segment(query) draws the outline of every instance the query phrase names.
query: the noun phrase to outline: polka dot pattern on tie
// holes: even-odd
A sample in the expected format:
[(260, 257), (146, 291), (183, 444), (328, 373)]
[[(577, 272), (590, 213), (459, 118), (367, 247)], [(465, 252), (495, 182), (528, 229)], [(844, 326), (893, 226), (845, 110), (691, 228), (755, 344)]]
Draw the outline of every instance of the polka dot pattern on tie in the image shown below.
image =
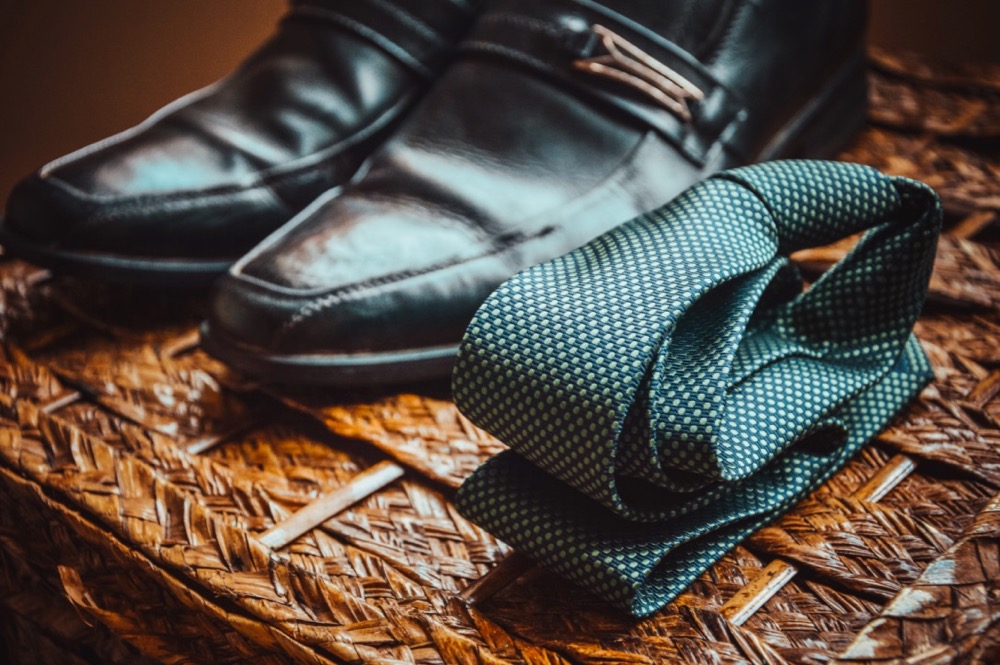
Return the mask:
[[(696, 185), (668, 205), (625, 224), (569, 254), (517, 274), (493, 293), (476, 314), (463, 339), (453, 381), (455, 403), (473, 422), (511, 446), (474, 473), (459, 490), (458, 506), (464, 514), (530, 557), (638, 616), (661, 608), (744, 537), (783, 512), (826, 479), (894, 416), (930, 380), (930, 367), (911, 330), (923, 304), (942, 218), (937, 196), (925, 185), (854, 164), (787, 160), (731, 170)], [(806, 290), (789, 253), (866, 231), (853, 251)]]

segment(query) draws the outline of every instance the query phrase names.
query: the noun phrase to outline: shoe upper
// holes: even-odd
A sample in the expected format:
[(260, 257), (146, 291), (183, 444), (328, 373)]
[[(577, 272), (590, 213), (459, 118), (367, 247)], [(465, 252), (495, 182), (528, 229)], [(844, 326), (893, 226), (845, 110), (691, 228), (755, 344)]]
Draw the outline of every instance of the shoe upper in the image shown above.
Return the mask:
[(467, 29), (477, 0), (304, 0), (295, 2), (274, 36), (224, 79), (167, 106), (141, 125), (47, 164), (18, 185), (7, 204), (7, 223), (13, 231), (41, 245), (136, 256), (222, 257), (234, 260), (323, 192), (346, 181), (388, 133), (442, 67), (459, 36)]
[[(476, 308), (499, 283), (519, 270), (567, 252), (628, 219), (659, 206), (710, 173), (767, 155), (797, 115), (848, 68), (859, 74), (865, 11), (863, 2), (775, 0), (675, 0), (653, 3), (636, 0), (499, 0), (488, 2), (449, 67), (405, 122), (347, 187), (318, 201), (238, 262), (217, 287), (209, 322), (211, 334), (275, 354), (371, 352), (456, 344)], [(607, 73), (609, 51), (616, 51), (629, 67)], [(678, 76), (698, 94), (678, 90)]]

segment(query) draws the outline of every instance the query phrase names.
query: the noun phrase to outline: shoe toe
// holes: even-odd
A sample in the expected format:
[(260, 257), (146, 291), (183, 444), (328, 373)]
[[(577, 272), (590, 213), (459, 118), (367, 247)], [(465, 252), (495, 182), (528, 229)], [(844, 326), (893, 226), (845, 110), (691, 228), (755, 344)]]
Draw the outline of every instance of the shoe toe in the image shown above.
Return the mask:
[(273, 383), (307, 383), (342, 386), (436, 378), (449, 373), (459, 340), (474, 311), (501, 279), (512, 271), (512, 257), (507, 246), (494, 244), (452, 207), (431, 206), (407, 197), (373, 196), (352, 189), (320, 200), (234, 265), (216, 285), (205, 326), (204, 347), (211, 354), (245, 374)]
[(268, 357), (290, 359), (311, 356), (340, 356), (358, 353), (390, 351), (405, 345), (405, 341), (398, 338), (398, 319), (402, 311), (398, 299), (407, 286), (390, 284), (368, 292), (356, 292), (335, 288), (318, 291), (307, 291), (292, 289), (231, 271), (216, 283), (211, 300), (206, 325), (210, 335), (218, 342), (237, 347), (244, 352)]
[(282, 334), (294, 319), (298, 311), (308, 303), (308, 299), (284, 292), (272, 285), (229, 273), (218, 280), (213, 290), (207, 318), (207, 327), (211, 335), (223, 343), (251, 349), (260, 353), (279, 354), (288, 350), (280, 343)]
[(57, 182), (35, 173), (18, 184), (8, 199), (4, 224), (10, 232), (39, 245), (53, 246), (71, 241), (93, 212), (93, 204), (70, 189)]

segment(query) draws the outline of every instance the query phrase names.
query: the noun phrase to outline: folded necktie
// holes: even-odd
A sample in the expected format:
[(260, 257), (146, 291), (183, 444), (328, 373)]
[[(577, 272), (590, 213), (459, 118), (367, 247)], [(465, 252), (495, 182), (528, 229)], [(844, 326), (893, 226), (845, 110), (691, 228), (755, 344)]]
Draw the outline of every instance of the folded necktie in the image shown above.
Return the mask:
[[(926, 185), (855, 164), (788, 160), (732, 170), (696, 185), (665, 207), (631, 221), (563, 257), (523, 271), (500, 286), (481, 307), (465, 334), (453, 380), (454, 399), (465, 415), (511, 447), (479, 468), (460, 489), (457, 502), (462, 513), (533, 559), (638, 616), (649, 614), (670, 601), (739, 541), (786, 510), (826, 479), (882, 428), (932, 378), (928, 362), (911, 331), (924, 301), (942, 218), (938, 197)], [(853, 251), (806, 290), (789, 253), (828, 243), (867, 230)]]

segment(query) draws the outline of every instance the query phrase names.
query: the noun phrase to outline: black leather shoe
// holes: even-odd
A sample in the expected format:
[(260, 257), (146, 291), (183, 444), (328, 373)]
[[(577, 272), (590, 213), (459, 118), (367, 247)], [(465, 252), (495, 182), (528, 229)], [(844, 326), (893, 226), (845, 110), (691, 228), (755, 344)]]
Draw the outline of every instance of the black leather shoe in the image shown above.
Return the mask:
[(203, 338), (207, 350), (236, 367), (270, 381), (343, 385), (423, 379), (447, 374), (462, 333), (478, 306), (498, 284), (518, 270), (564, 253), (638, 214), (660, 206), (693, 183), (720, 169), (776, 157), (833, 155), (863, 123), (866, 97), (862, 52), (866, 5), (860, 0), (661, 0), (496, 0), (487, 2), (457, 57), (401, 128), (375, 155), (361, 178), (319, 201), (240, 260), (218, 284)]
[(459, 38), (468, 28), (480, 0), (298, 0), (274, 36), (225, 80), (170, 104), (141, 125), (48, 164), (20, 184), (12, 193), (0, 231), (0, 242), (13, 253), (43, 265), (105, 279), (152, 282), (171, 285), (209, 281), (322, 193), (347, 181), (443, 68)]

